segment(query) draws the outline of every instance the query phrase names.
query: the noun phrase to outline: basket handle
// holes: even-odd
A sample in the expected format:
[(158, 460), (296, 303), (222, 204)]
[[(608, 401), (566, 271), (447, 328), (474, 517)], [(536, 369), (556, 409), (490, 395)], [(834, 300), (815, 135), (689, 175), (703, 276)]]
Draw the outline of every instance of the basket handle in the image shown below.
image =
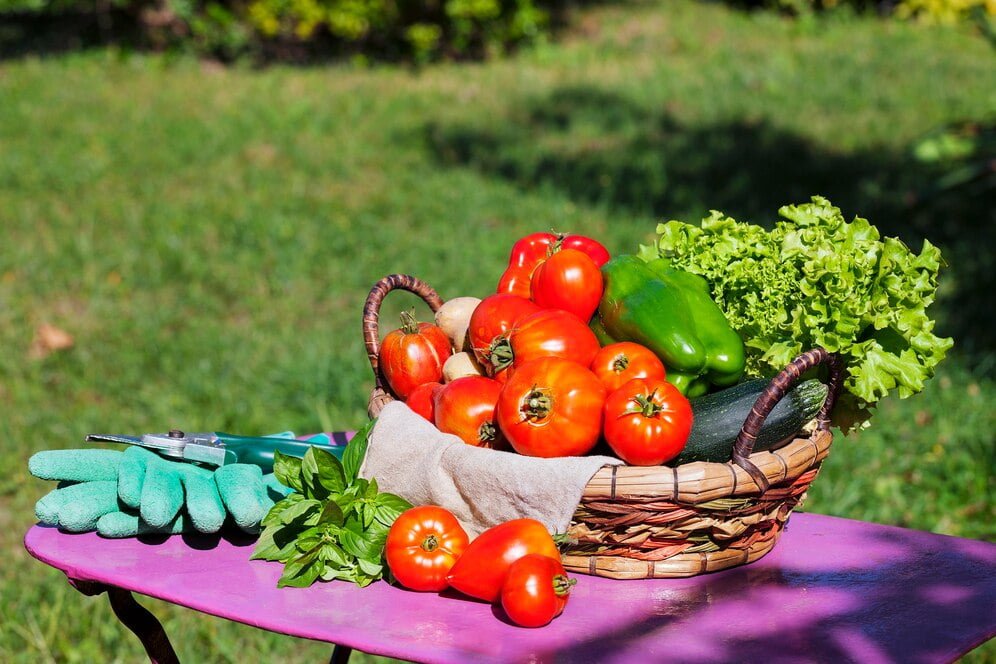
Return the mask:
[(733, 461), (750, 475), (762, 493), (768, 489), (769, 483), (765, 474), (749, 460), (757, 436), (767, 417), (775, 406), (795, 384), (803, 373), (814, 367), (826, 363), (829, 369), (828, 395), (817, 417), (817, 428), (821, 431), (828, 431), (830, 427), (830, 416), (843, 382), (843, 363), (839, 355), (817, 347), (798, 356), (775, 377), (756, 401), (735, 442), (732, 457)]
[(385, 391), (379, 367), (379, 352), (380, 348), (379, 329), (379, 310), (384, 299), (390, 291), (398, 289), (409, 291), (420, 297), (434, 313), (442, 306), (443, 301), (436, 291), (424, 281), (414, 276), (403, 274), (391, 274), (380, 279), (372, 288), (364, 304), (362, 321), (364, 341), (367, 351), (369, 361), (375, 377), (375, 390)]

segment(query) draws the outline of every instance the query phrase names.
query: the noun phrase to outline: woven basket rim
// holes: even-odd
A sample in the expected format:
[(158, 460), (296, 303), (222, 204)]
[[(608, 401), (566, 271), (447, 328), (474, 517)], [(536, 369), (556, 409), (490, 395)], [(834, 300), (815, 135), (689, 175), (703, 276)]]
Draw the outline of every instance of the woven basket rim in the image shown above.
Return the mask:
[[(731, 461), (723, 462), (698, 461), (674, 466), (634, 466), (628, 465), (604, 466), (595, 473), (585, 486), (580, 502), (599, 500), (644, 502), (661, 498), (689, 504), (695, 504), (724, 497), (758, 494), (764, 492), (748, 472)], [(833, 436), (829, 431), (818, 430), (805, 437), (796, 437), (781, 448), (753, 453), (749, 458), (763, 473), (768, 482), (772, 485), (796, 478), (828, 455)], [(694, 485), (698, 487), (694, 492), (684, 488)], [(708, 486), (700, 486), (709, 478), (713, 479)]]

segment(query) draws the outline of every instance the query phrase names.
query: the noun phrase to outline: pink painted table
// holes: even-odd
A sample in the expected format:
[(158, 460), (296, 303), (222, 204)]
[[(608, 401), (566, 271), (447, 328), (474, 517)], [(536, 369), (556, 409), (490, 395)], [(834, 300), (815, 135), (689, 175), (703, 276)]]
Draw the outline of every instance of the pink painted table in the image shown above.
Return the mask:
[(131, 591), (272, 631), (343, 645), (333, 659), (344, 660), (350, 648), (404, 659), (431, 662), (503, 661), (680, 662), (743, 662), (851, 661), (864, 662), (948, 662), (996, 635), (996, 544), (798, 512), (772, 553), (752, 565), (683, 580), (615, 581), (581, 575), (564, 614), (545, 629), (515, 628), (491, 605), (451, 595), (415, 593), (380, 582), (363, 590), (343, 582), (320, 583), (308, 589), (276, 589), (280, 564), (248, 560), (253, 542), (249, 539), (176, 536), (163, 539), (105, 540), (94, 534), (71, 535), (37, 525), (26, 534), (25, 547), (39, 560), (65, 572), (75, 586), (90, 594), (107, 590), (116, 612), (143, 640), (153, 661), (176, 660), (159, 623), (132, 600)]

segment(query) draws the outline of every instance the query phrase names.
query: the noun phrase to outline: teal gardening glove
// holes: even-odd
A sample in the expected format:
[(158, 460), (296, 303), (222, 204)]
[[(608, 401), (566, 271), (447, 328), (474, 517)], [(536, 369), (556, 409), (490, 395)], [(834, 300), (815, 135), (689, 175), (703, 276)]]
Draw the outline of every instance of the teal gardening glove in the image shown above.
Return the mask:
[(124, 452), (95, 449), (56, 450), (36, 453), (28, 460), (31, 474), (42, 479), (59, 481), (61, 485), (36, 503), (36, 516), (40, 522), (74, 532), (96, 531), (105, 537), (126, 537), (149, 533), (216, 532), (221, 529), (228, 515), (240, 529), (250, 533), (258, 532), (260, 522), (273, 504), (292, 491), (278, 483), (272, 474), (263, 475), (258, 465), (230, 464), (213, 471), (190, 463), (169, 461), (141, 447), (130, 447)]

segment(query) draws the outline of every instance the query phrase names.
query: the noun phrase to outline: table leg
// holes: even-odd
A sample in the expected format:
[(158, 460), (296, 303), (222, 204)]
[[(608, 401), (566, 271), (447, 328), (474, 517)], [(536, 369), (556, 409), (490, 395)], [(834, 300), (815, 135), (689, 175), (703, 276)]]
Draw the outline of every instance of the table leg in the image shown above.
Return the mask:
[(347, 664), (352, 652), (352, 648), (336, 644), (333, 649), (329, 664)]
[(112, 609), (119, 620), (139, 638), (152, 664), (179, 664), (179, 660), (161, 624), (151, 613), (137, 602), (129, 591), (114, 587), (92, 582), (70, 579), (70, 584), (83, 594), (91, 596), (107, 592)]

